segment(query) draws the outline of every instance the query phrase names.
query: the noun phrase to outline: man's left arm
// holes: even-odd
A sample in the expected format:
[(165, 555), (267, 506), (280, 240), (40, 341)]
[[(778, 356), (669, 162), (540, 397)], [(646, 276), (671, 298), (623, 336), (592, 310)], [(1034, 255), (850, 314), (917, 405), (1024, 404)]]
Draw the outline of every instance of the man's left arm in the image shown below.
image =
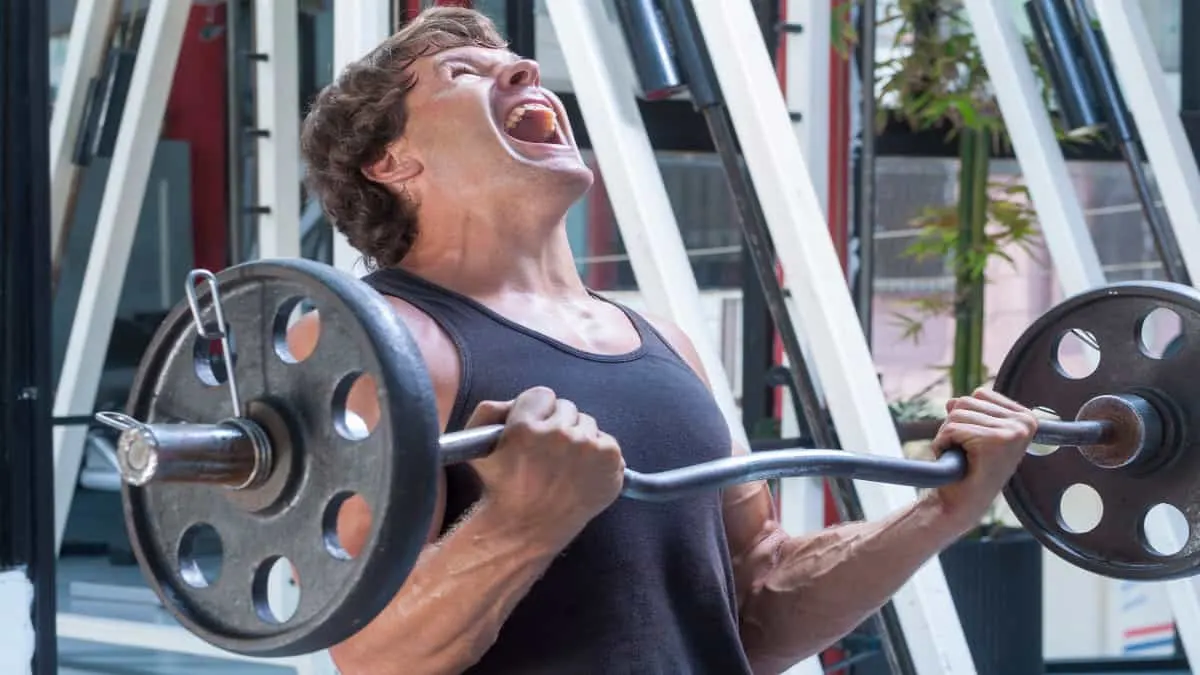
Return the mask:
[[(947, 419), (934, 442), (935, 453), (957, 444), (965, 449), (968, 461), (967, 476), (958, 483), (923, 494), (913, 503), (886, 518), (876, 521), (845, 523), (813, 533), (790, 537), (781, 527), (768, 486), (763, 481), (735, 486), (724, 492), (724, 518), (734, 570), (743, 642), (755, 672), (777, 673), (833, 644), (880, 608), (925, 563), (973, 526), (992, 502), (1025, 453), (1037, 425), (1030, 411), (990, 391), (977, 391), (974, 396), (951, 400), (947, 407)], [(707, 378), (691, 341), (677, 327), (657, 319), (654, 324), (707, 383)], [(735, 443), (734, 454), (749, 452)]]

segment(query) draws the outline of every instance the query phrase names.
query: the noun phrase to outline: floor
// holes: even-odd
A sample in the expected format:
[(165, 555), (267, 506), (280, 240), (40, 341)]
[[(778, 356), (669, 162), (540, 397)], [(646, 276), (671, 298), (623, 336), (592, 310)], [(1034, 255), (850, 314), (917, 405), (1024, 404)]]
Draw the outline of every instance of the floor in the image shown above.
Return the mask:
[[(156, 596), (144, 586), (138, 567), (130, 565), (113, 565), (105, 558), (66, 557), (60, 561), (58, 572), (58, 600), (60, 613), (90, 617), (100, 617), (135, 622), (140, 626), (157, 627), (175, 626), (175, 620), (158, 604)], [(204, 675), (220, 673), (224, 675), (290, 675), (297, 672), (293, 667), (279, 667), (175, 653), (162, 650), (119, 646), (59, 636), (59, 674), (64, 675)]]
[[(152, 592), (144, 586), (139, 570), (134, 565), (113, 565), (104, 557), (66, 557), (60, 561), (58, 572), (59, 612), (86, 617), (102, 617), (133, 622), (139, 627), (161, 628), (175, 626), (175, 621), (158, 603)], [(202, 657), (153, 649), (117, 646), (61, 635), (59, 641), (59, 674), (64, 675), (250, 675), (291, 675), (297, 672), (296, 668)], [(1151, 673), (1125, 671), (1122, 675), (1185, 675), (1184, 671), (1177, 672), (1158, 670)]]

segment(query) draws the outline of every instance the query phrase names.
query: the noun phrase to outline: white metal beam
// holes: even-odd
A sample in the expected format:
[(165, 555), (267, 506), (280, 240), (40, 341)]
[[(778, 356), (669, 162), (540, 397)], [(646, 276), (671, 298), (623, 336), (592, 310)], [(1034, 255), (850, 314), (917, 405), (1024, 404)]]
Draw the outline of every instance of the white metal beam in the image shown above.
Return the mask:
[(963, 0), (981, 51), (1020, 166), (1041, 226), (1041, 230), (1065, 295), (1072, 295), (1105, 283), (1105, 277), (1073, 183), (1069, 174), (1033, 71), (1012, 14), (1013, 4), (989, 0)]
[(116, 0), (77, 0), (60, 82), (54, 101), (50, 130), (51, 210), (51, 248), (55, 266), (61, 247), (61, 238), (65, 228), (66, 211), (78, 174), (78, 167), (73, 160), (74, 142), (78, 135), (89, 92), (89, 83), (97, 74), (103, 62), (117, 5)]
[[(813, 366), (822, 385), (838, 434), (847, 448), (900, 458), (903, 454), (845, 278), (799, 144), (782, 141), (795, 133), (751, 4), (724, 0), (695, 0), (694, 7), (750, 171), (780, 257), (795, 315), (799, 317), (813, 354)], [(974, 666), (940, 563), (934, 557), (892, 598), (919, 673), (974, 673)], [(859, 482), (858, 487), (867, 518), (881, 519), (914, 501), (916, 490), (901, 486)]]
[[(127, 267), (175, 69), (192, 3), (170, 0), (153, 0), (149, 5), (128, 94), (97, 219), (94, 236), (52, 410), (56, 416), (86, 414), (93, 409)], [(74, 493), (87, 430), (85, 426), (56, 426), (54, 430), (56, 550), (60, 546)]]
[[(733, 438), (747, 448), (749, 443), (726, 369), (704, 323), (700, 293), (653, 148), (636, 103), (634, 69), (619, 26), (603, 4), (588, 0), (556, 0), (546, 4), (594, 150), (624, 244), (642, 296), (650, 310), (671, 320), (692, 339)], [(810, 658), (789, 672), (815, 674), (823, 672), (818, 659)]]
[(633, 68), (619, 28), (602, 3), (591, 0), (553, 0), (546, 8), (563, 50), (563, 55), (625, 248), (647, 307), (675, 323), (693, 340), (734, 437), (744, 444), (747, 440), (725, 368), (705, 326), (698, 287), (655, 156), (637, 106)]
[[(1093, 3), (1093, 9), (1105, 35), (1115, 71), (1127, 105), (1134, 119), (1179, 245), (1184, 262), (1194, 282), (1200, 273), (1200, 172), (1169, 88), (1140, 4), (1122, 0)], [(1193, 663), (1200, 659), (1200, 580), (1189, 578), (1166, 582), (1167, 594), (1184, 649)], [(1177, 532), (1165, 517), (1146, 522), (1147, 535), (1156, 541), (1171, 542), (1181, 549), (1188, 536), (1188, 532)]]
[(225, 651), (211, 645), (181, 627), (73, 613), (59, 613), (56, 628), (58, 637), (140, 649), (162, 651), (216, 659), (273, 666), (294, 668), (298, 675), (315, 675), (331, 671), (322, 668), (322, 664), (309, 655), (272, 659), (249, 657)]
[(1127, 106), (1133, 116), (1173, 229), (1185, 264), (1193, 280), (1200, 274), (1200, 172), (1163, 70), (1140, 3), (1127, 0), (1108, 0), (1094, 3), (1094, 11), (1104, 33), (1114, 69)]
[[(800, 30), (781, 33), (785, 48), (784, 96), (789, 111), (800, 115), (792, 125), (801, 148), (822, 214), (828, 219), (830, 136), (830, 74), (831, 30), (812, 30), (819, 26), (830, 26), (832, 19), (832, 3), (809, 0), (788, 0), (785, 7), (785, 20), (788, 25), (798, 26)], [(797, 533), (820, 530), (825, 522), (824, 480), (818, 478), (788, 478), (780, 481), (781, 523), (788, 531)], [(790, 402), (782, 406), (781, 433), (783, 437), (797, 437), (800, 428), (795, 406)], [(802, 346), (806, 351), (806, 359), (812, 356), (802, 338)]]
[(792, 123), (802, 152), (807, 160), (814, 190), (823, 213), (828, 213), (829, 180), (828, 175), (828, 160), (830, 153), (830, 57), (832, 42), (830, 26), (833, 19), (832, 3), (809, 0), (787, 0), (785, 21), (789, 25), (796, 25), (800, 30), (781, 33), (785, 46), (785, 97), (790, 111), (800, 113), (800, 118)]
[(299, 146), (300, 126), (298, 19), (297, 0), (255, 0), (255, 51), (266, 55), (266, 59), (257, 61), (255, 94), (257, 126), (267, 134), (257, 138), (257, 156), (258, 204), (270, 210), (258, 216), (258, 252), (262, 258), (300, 257), (300, 193), (301, 175)]
[[(392, 28), (390, 4), (388, 0), (343, 0), (333, 3), (334, 20), (333, 69), (335, 77), (349, 64), (367, 54), (391, 34)], [(334, 245), (333, 258), (334, 266), (349, 272), (354, 272), (355, 263), (362, 257), (349, 243), (345, 237), (335, 230), (333, 234)]]

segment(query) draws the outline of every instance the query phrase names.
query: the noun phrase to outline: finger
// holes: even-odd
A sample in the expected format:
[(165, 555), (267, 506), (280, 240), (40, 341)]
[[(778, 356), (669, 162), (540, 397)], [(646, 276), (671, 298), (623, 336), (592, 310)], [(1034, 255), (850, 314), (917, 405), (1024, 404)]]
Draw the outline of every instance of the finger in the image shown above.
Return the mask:
[(947, 422), (931, 442), (931, 449), (935, 454), (939, 454), (949, 448), (955, 446), (962, 446), (971, 440), (989, 433), (989, 428), (969, 423)]
[(555, 412), (557, 396), (549, 387), (533, 387), (521, 393), (514, 401), (509, 416), (510, 421), (542, 421), (547, 419)]
[(576, 405), (571, 401), (567, 399), (556, 399), (554, 410), (548, 420), (553, 426), (566, 429), (572, 428), (578, 423), (580, 414)]
[(605, 450), (614, 450), (620, 453), (620, 446), (618, 442), (614, 437), (607, 433), (600, 430), (597, 434), (597, 446)]
[(1026, 428), (1023, 421), (1015, 419), (1009, 415), (999, 417), (982, 411), (960, 408), (952, 413), (948, 421), (955, 423), (964, 423), (992, 429), (1001, 429)]
[(981, 398), (971, 397), (963, 400), (956, 410), (981, 412), (997, 418), (1010, 419), (1023, 419), (1030, 415), (1030, 411), (1021, 408), (1013, 409), (1002, 404)]
[(504, 423), (509, 415), (513, 405), (513, 401), (481, 401), (475, 409), (464, 427), (469, 428)]
[(582, 437), (589, 440), (595, 439), (600, 434), (598, 424), (592, 416), (584, 413), (580, 413), (576, 424), (576, 428)]
[(976, 400), (984, 400), (1006, 409), (1012, 412), (1022, 413), (1026, 413), (1030, 412), (1028, 408), (1014, 401), (1008, 397), (993, 390), (984, 388), (980, 388), (975, 391)]

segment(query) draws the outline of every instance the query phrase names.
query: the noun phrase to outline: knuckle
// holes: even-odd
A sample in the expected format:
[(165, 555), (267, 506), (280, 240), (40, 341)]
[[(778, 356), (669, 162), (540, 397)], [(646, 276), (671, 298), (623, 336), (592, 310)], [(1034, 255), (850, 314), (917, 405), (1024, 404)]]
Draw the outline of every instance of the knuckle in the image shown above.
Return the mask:
[(527, 389), (519, 396), (523, 398), (542, 398), (547, 397), (552, 398), (556, 398), (555, 392), (549, 387), (542, 385), (537, 385)]
[(520, 438), (529, 438), (539, 435), (542, 431), (542, 425), (532, 419), (523, 417), (512, 420), (507, 424), (506, 432)]
[(999, 439), (1006, 443), (1012, 443), (1022, 440), (1026, 435), (1021, 428), (1013, 426), (1007, 426), (996, 432)]

